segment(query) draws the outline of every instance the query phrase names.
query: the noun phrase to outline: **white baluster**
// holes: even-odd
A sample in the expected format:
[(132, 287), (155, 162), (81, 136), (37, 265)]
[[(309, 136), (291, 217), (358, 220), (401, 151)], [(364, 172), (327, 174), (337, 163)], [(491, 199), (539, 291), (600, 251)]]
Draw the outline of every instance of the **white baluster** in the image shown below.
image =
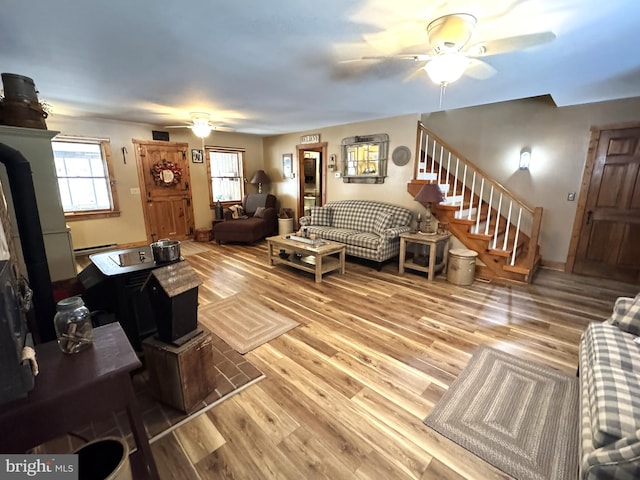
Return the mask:
[(456, 166), (455, 171), (454, 178), (453, 195), (456, 196), (457, 194), (457, 188), (458, 174), (459, 160), (460, 159), (456, 158)]
[(434, 138), (433, 142), (432, 153), (431, 158), (432, 156), (431, 167), (431, 173), (433, 174), (434, 172), (435, 153), (436, 151), (436, 142)]
[(509, 207), (507, 220), (506, 229), (503, 245), (503, 249), (505, 252), (507, 248), (508, 236), (510, 228), (510, 223), (512, 208), (513, 200), (511, 200), (510, 203)]
[[(470, 205), (468, 213), (468, 220), (470, 220), (471, 219), (474, 201), (474, 192), (476, 177), (476, 173), (474, 170), (473, 174), (471, 191), (470, 200)], [(478, 209), (477, 212), (478, 214)]]
[(516, 252), (519, 233), (520, 229), (520, 225), (522, 212), (522, 207), (520, 207), (518, 217), (516, 230), (513, 249), (510, 265), (513, 266), (515, 263)]
[(437, 183), (440, 184), (442, 183), (442, 176), (443, 162), (442, 153), (439, 165), (438, 174), (438, 178)]
[(481, 213), (481, 208), (483, 200), (484, 177), (482, 177), (481, 180), (481, 188), (479, 197), (479, 201), (478, 208), (476, 216), (476, 224), (475, 233), (478, 234), (479, 232), (479, 225)]
[(450, 183), (451, 171), (451, 152), (448, 153), (447, 168), (447, 178), (448, 192), (450, 192), (451, 191), (450, 187), (451, 187)]
[(494, 230), (494, 235), (492, 248), (496, 250), (497, 241), (497, 237), (499, 228), (499, 224), (501, 219), (501, 207), (503, 195), (504, 194), (500, 193), (498, 209), (497, 208), (496, 219), (496, 224)]
[(464, 204), (465, 192), (466, 177), (467, 171), (467, 165), (465, 162), (464, 169), (464, 170), (462, 182), (462, 200), (461, 200), (459, 212), (460, 212), (460, 217), (458, 218), (462, 218), (462, 213)]
[[(420, 133), (420, 143), (419, 141), (420, 149), (418, 155), (418, 162), (417, 179), (425, 179), (426, 177), (427, 170), (426, 166), (428, 147), (429, 136), (421, 130)], [(426, 136), (426, 141), (423, 149), (423, 140)], [(425, 152), (423, 157), (422, 152)]]
[(485, 235), (488, 235), (491, 218), (492, 210), (492, 201), (494, 189), (494, 185), (491, 185), (490, 196), (488, 207), (488, 214), (485, 227)]

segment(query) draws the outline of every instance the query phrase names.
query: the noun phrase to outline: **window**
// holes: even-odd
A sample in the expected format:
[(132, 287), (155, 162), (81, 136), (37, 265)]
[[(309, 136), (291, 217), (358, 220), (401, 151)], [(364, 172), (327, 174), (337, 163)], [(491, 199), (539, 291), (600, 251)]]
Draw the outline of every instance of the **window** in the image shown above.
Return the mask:
[(115, 192), (111, 187), (115, 182), (110, 178), (109, 159), (110, 144), (106, 141), (82, 139), (68, 140), (64, 138), (58, 137), (52, 143), (55, 164), (61, 200), (65, 216), (68, 220), (92, 218), (119, 215)]
[(222, 203), (240, 203), (244, 195), (244, 151), (237, 149), (230, 149), (215, 147), (206, 147), (207, 159), (210, 181), (209, 183), (211, 204), (212, 208), (218, 200)]

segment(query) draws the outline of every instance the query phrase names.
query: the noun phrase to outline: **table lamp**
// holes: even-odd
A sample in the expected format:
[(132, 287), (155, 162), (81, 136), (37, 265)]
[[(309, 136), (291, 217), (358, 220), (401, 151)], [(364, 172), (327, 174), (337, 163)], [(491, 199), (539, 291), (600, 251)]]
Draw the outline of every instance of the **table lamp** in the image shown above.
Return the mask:
[(262, 193), (262, 184), (265, 183), (270, 183), (270, 179), (266, 172), (263, 170), (257, 170), (254, 174), (250, 181), (251, 184), (257, 184), (258, 186), (258, 193)]
[(426, 233), (432, 233), (431, 226), (431, 218), (432, 216), (430, 208), (432, 203), (439, 203), (445, 200), (439, 185), (431, 183), (433, 184), (425, 184), (413, 199), (423, 205), (426, 209), (425, 221), (426, 225)]

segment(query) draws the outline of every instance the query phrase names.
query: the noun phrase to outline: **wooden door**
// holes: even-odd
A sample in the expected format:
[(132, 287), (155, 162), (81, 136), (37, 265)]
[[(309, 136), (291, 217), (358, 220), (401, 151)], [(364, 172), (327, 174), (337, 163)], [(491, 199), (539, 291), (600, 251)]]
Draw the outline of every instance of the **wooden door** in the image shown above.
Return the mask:
[(601, 130), (594, 147), (595, 159), (591, 176), (589, 181), (580, 230), (573, 271), (582, 274), (609, 278), (640, 285), (640, 127), (607, 130)]
[(192, 238), (194, 233), (194, 222), (188, 156), (188, 145), (184, 143), (177, 143), (158, 141), (143, 141), (133, 140), (136, 152), (139, 180), (143, 202), (147, 240), (150, 242), (165, 238), (169, 238), (173, 240), (181, 240)]

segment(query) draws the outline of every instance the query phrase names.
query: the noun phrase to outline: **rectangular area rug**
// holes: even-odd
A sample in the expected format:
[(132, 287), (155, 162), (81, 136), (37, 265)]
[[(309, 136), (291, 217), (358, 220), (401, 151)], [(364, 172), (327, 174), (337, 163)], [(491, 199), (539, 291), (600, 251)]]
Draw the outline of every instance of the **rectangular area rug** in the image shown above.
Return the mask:
[(579, 407), (579, 390), (578, 379), (549, 367), (484, 346), (480, 346), (463, 371), (450, 387), (423, 423), (504, 472), (519, 480), (555, 480), (574, 479), (578, 477)]
[(221, 301), (199, 308), (198, 319), (200, 323), (227, 343), (239, 353), (244, 354), (296, 327), (299, 323), (271, 309), (268, 304), (262, 302), (257, 298), (244, 295), (235, 295)]

